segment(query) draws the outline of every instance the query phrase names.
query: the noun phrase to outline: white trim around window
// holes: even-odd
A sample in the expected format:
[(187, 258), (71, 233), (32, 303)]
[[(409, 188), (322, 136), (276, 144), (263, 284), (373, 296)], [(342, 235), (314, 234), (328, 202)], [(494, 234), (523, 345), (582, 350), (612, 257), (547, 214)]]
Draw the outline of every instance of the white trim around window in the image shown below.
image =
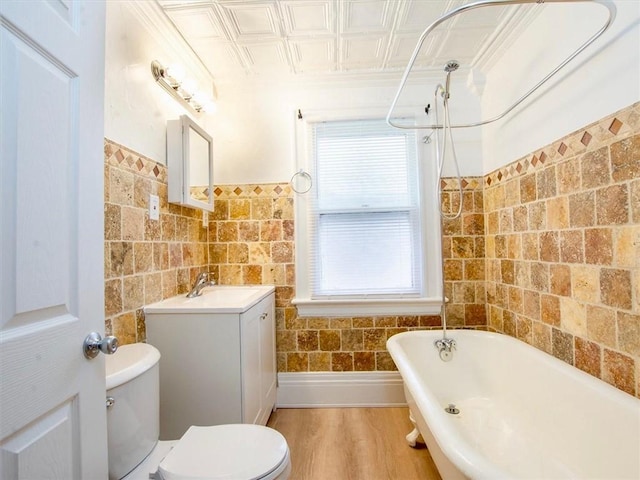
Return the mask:
[[(365, 292), (358, 295), (329, 295), (313, 296), (313, 265), (310, 235), (314, 235), (314, 226), (309, 217), (310, 207), (314, 207), (314, 183), (311, 191), (305, 194), (295, 194), (296, 295), (292, 302), (297, 307), (299, 316), (366, 316), (389, 315), (431, 315), (440, 313), (442, 301), (442, 289), (440, 251), (440, 219), (437, 206), (439, 201), (435, 178), (436, 168), (434, 156), (429, 145), (425, 145), (421, 140), (424, 134), (418, 130), (416, 141), (420, 221), (419, 258), (422, 265), (418, 291), (378, 294)], [(297, 171), (314, 172), (310, 141), (310, 129), (317, 123), (334, 121), (384, 119), (383, 109), (379, 111), (369, 111), (360, 115), (356, 112), (304, 112), (303, 118), (296, 121), (296, 145)]]

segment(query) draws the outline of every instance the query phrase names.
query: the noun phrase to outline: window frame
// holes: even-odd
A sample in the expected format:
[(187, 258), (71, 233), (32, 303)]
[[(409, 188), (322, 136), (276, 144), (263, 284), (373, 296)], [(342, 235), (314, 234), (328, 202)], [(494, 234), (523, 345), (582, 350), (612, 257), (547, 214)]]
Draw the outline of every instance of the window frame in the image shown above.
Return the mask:
[[(310, 247), (309, 208), (315, 186), (312, 181), (311, 190), (305, 194), (294, 194), (295, 220), (295, 296), (292, 301), (301, 317), (316, 316), (365, 316), (388, 315), (431, 315), (440, 313), (442, 302), (442, 278), (440, 258), (440, 216), (436, 200), (438, 196), (435, 179), (437, 174), (434, 156), (430, 146), (421, 141), (422, 136), (419, 131), (416, 137), (416, 159), (419, 178), (418, 184), (419, 210), (421, 217), (420, 246), (423, 265), (422, 278), (422, 292), (415, 294), (386, 296), (375, 295), (371, 297), (339, 295), (334, 297), (312, 298), (311, 291), (312, 280), (308, 263)], [(356, 111), (329, 111), (325, 110), (305, 111), (301, 119), (296, 112), (295, 135), (295, 143), (296, 171), (311, 172), (313, 160), (309, 143), (309, 128), (319, 122), (384, 119), (386, 112), (382, 109), (360, 109)]]

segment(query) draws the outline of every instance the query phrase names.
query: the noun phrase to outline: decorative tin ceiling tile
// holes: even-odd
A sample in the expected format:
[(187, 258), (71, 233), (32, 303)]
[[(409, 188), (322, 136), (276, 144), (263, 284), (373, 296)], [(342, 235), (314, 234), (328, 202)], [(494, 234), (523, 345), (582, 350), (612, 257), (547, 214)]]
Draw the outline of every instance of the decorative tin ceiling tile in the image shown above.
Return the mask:
[(422, 1), (410, 1), (412, 2), (401, 3), (400, 8), (399, 18), (397, 22), (397, 26), (400, 31), (421, 32), (445, 13), (446, 5), (445, 1), (441, 3)]
[(170, 11), (169, 15), (171, 19), (180, 31), (189, 32), (190, 38), (211, 38), (225, 40), (231, 40), (228, 31), (213, 5), (195, 5), (184, 8), (177, 8)]
[(279, 37), (280, 35), (280, 16), (273, 2), (245, 2), (241, 3), (225, 3), (221, 5), (221, 10), (225, 13), (226, 24), (229, 29), (231, 34), (236, 40), (241, 41)]
[(330, 71), (335, 68), (336, 46), (334, 38), (301, 38), (299, 39), (292, 39), (288, 42), (290, 49), (290, 54), (296, 74), (297, 73), (316, 71)]
[[(219, 83), (238, 81), (239, 75), (328, 73), (343, 72), (361, 72), (371, 75), (404, 69), (422, 31), (444, 14), (461, 4), (455, 0), (207, 0), (159, 0), (158, 3)], [(470, 69), (487, 57), (498, 58), (507, 45), (506, 38), (514, 38), (533, 18), (522, 5), (477, 9), (470, 13), (465, 12), (441, 24), (427, 38), (415, 63), (415, 69), (425, 71), (440, 70), (447, 61), (454, 58), (462, 63), (461, 70)], [(254, 45), (268, 45), (266, 52)]]
[(342, 31), (346, 33), (357, 33), (386, 32), (390, 26), (392, 16), (391, 13), (395, 13), (395, 7), (392, 12), (389, 0), (345, 0), (342, 4)]
[(314, 1), (308, 0), (303, 2), (295, 1), (280, 1), (279, 3), (284, 19), (285, 30), (287, 36), (298, 36), (311, 37), (327, 35), (335, 35), (336, 31), (336, 16), (335, 14), (336, 2), (332, 1)]
[[(417, 33), (396, 33), (392, 35), (387, 53), (386, 67), (405, 68), (409, 59), (417, 46)], [(436, 54), (440, 47), (443, 36), (442, 32), (436, 31), (427, 37), (424, 43), (421, 47), (415, 62), (415, 66), (422, 67), (441, 66), (439, 59)]]
[(251, 68), (263, 71), (268, 71), (286, 68), (290, 65), (287, 52), (282, 41), (278, 40), (265, 40), (265, 41), (243, 44), (240, 48), (247, 59)]
[(346, 69), (365, 68), (381, 68), (384, 58), (384, 49), (387, 40), (387, 36), (367, 36), (365, 37), (359, 36), (351, 38), (343, 38), (340, 50), (341, 58), (341, 62)]

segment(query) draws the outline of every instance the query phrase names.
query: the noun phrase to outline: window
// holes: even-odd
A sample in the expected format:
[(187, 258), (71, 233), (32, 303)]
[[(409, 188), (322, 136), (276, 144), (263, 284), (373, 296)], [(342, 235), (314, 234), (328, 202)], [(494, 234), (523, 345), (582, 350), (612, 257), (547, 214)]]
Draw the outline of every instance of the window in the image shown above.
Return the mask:
[(418, 143), (415, 130), (401, 130), (388, 126), (383, 119), (311, 122), (306, 125), (306, 169), (314, 180), (313, 189), (296, 199), (296, 304), (301, 315), (411, 314), (434, 313), (439, 310), (439, 302), (427, 298), (430, 277), (425, 270), (425, 234), (427, 222), (423, 221), (426, 203), (421, 200), (421, 173), (418, 162)]

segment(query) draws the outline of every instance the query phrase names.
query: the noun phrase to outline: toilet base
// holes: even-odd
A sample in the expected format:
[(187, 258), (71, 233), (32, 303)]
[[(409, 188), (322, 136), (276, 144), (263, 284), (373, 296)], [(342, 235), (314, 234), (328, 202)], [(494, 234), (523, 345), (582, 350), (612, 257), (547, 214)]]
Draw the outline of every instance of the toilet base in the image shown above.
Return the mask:
[(171, 441), (158, 441), (156, 445), (147, 457), (131, 472), (120, 480), (150, 480), (157, 470), (159, 464), (169, 452), (177, 442), (177, 440), (173, 440)]

